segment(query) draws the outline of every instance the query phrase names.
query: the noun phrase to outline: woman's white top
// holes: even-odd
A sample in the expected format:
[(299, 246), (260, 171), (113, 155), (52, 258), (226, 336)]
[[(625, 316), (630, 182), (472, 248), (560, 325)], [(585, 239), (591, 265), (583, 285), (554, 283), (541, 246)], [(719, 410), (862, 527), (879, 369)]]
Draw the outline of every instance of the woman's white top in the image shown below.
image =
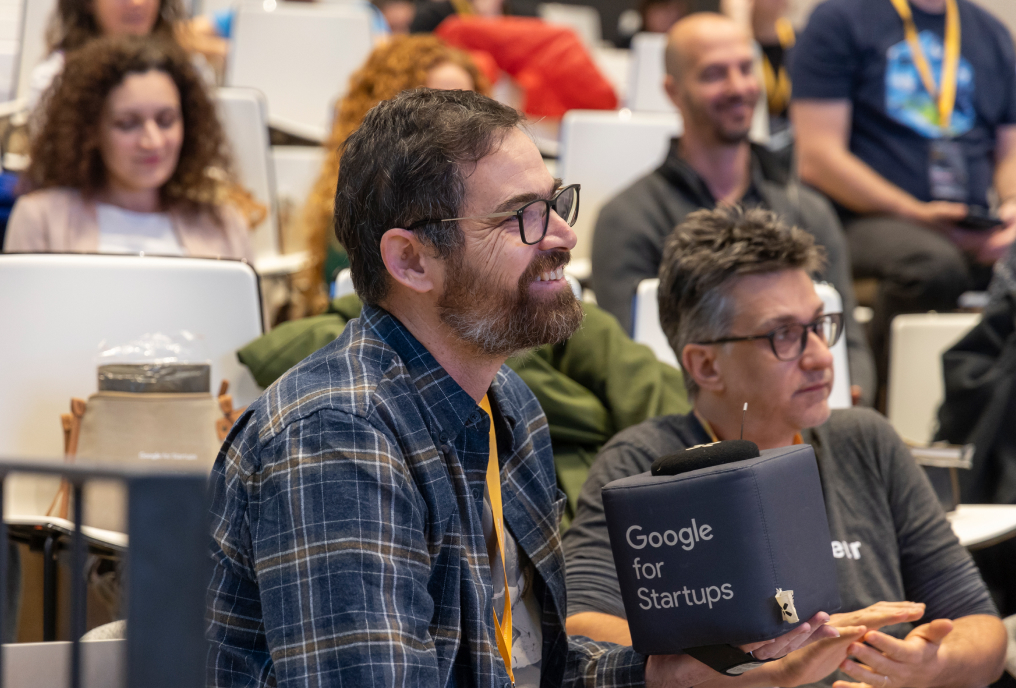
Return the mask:
[(136, 212), (105, 203), (96, 203), (96, 210), (99, 229), (99, 253), (163, 255), (168, 256), (184, 256), (184, 250), (174, 230), (170, 217), (165, 213), (150, 213)]

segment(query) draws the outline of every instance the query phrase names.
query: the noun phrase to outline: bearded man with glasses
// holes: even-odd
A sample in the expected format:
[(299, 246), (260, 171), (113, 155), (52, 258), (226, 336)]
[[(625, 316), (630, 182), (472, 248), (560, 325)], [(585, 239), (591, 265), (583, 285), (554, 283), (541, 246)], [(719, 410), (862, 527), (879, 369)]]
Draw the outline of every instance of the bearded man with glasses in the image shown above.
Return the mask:
[[(610, 481), (648, 471), (654, 459), (695, 445), (740, 437), (744, 403), (748, 404), (742, 435), (765, 449), (809, 442), (815, 449), (826, 504), (842, 602), (842, 613), (832, 615), (829, 626), (865, 625), (867, 632), (820, 681), (841, 688), (928, 688), (932, 686), (984, 686), (1000, 676), (1007, 638), (992, 600), (969, 554), (958, 542), (927, 479), (887, 421), (873, 410), (858, 408), (830, 411), (827, 401), (833, 381), (831, 348), (842, 334), (843, 314), (825, 312), (811, 277), (822, 268), (823, 253), (809, 233), (783, 225), (771, 211), (723, 206), (690, 214), (666, 241), (660, 271), (660, 320), (681, 364), (694, 412), (654, 418), (620, 432), (601, 451), (580, 494), (577, 516), (564, 538), (567, 567), (568, 632), (627, 645), (630, 639), (604, 516), (601, 488)], [(739, 678), (718, 678), (708, 681), (710, 688), (741, 686)]]

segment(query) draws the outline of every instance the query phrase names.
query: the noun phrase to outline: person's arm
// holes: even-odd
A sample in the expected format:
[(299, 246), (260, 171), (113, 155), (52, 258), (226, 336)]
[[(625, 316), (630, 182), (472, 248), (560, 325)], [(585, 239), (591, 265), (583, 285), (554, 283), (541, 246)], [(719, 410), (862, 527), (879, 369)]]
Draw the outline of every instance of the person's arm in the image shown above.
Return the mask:
[(994, 186), (1000, 201), (998, 214), (1005, 224), (998, 228), (989, 232), (977, 232), (954, 230), (952, 237), (957, 244), (974, 255), (979, 262), (988, 265), (993, 264), (1008, 252), (1016, 239), (1016, 125), (1006, 125), (997, 128), (996, 137)]
[(985, 615), (971, 615), (954, 620), (938, 619), (917, 627), (902, 640), (877, 631), (866, 633), (861, 642), (850, 645), (849, 654), (854, 658), (843, 661), (842, 670), (857, 682), (837, 681), (832, 688), (970, 688), (992, 684), (1003, 671), (1007, 638), (1005, 629), (998, 617)]
[(616, 318), (625, 332), (631, 334), (633, 324), (633, 301), (639, 282), (657, 277), (665, 238), (675, 226), (663, 218), (666, 213), (660, 206), (661, 201), (653, 196), (650, 190), (656, 179), (640, 180), (603, 206), (596, 221), (592, 243), (592, 284), (599, 306)]
[(920, 201), (877, 173), (849, 150), (849, 138), (852, 114), (851, 101), (844, 99), (801, 99), (792, 101), (790, 110), (795, 132), (800, 178), (849, 209), (862, 214), (887, 214), (899, 216), (941, 230), (946, 230), (967, 214), (967, 208), (964, 204), (938, 201), (927, 203)]
[(1005, 653), (1005, 632), (989, 593), (967, 550), (961, 546), (945, 517), (926, 475), (913, 459), (903, 442), (884, 418), (870, 411), (868, 428), (858, 427), (854, 434), (866, 438), (865, 445), (874, 457), (874, 466), (884, 482), (899, 549), (900, 569), (906, 598), (926, 605), (925, 623), (900, 640), (879, 632), (868, 633), (861, 644), (850, 652), (858, 659), (845, 664), (842, 669), (857, 681), (867, 682), (878, 674), (873, 688), (929, 688), (933, 686), (972, 687), (990, 684), (1000, 675)]
[(7, 253), (24, 252), (47, 252), (51, 250), (48, 231), (45, 223), (42, 205), (36, 197), (24, 196), (15, 202), (8, 223), (4, 240), (3, 251)]
[[(251, 685), (264, 680), (269, 657), (278, 686), (304, 686), (310, 676), (323, 685), (437, 685), (439, 681), (436, 652), (430, 630), (435, 604), (428, 589), (431, 559), (411, 477), (395, 443), (363, 419), (337, 411), (321, 411), (287, 427), (261, 447), (257, 431), (269, 421), (248, 415), (249, 425), (218, 459), (213, 473), (214, 535), (220, 553), (212, 593), (209, 630), (217, 685)], [(252, 647), (252, 638), (263, 637), (262, 647)]]

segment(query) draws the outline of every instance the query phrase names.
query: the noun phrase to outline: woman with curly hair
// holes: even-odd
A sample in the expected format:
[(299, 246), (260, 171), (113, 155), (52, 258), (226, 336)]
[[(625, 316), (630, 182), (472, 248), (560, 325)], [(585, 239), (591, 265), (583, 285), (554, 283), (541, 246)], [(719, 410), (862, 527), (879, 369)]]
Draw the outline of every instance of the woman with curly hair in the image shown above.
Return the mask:
[(190, 52), (200, 54), (213, 65), (218, 65), (224, 58), (226, 46), (225, 41), (214, 39), (191, 30), (181, 0), (58, 0), (47, 30), (48, 57), (34, 68), (30, 78), (29, 108), (34, 108), (40, 98), (63, 68), (66, 54), (79, 48), (97, 37), (126, 35), (147, 36), (178, 42)]
[(172, 42), (134, 37), (100, 38), (69, 55), (65, 69), (43, 103), (42, 122), (30, 145), (31, 162), (23, 180), (32, 191), (19, 199), (11, 214), (5, 244), (5, 251), (135, 253), (221, 257), (252, 259), (247, 221), (229, 201), (236, 188), (231, 179), (229, 155), (213, 102), (186, 54)]
[(448, 46), (438, 38), (430, 35), (398, 36), (375, 49), (361, 68), (351, 77), (349, 91), (339, 105), (329, 138), (325, 145), (327, 153), (322, 169), (303, 210), (302, 219), (311, 259), (305, 278), (312, 313), (323, 311), (327, 304), (323, 278), (330, 282), (339, 270), (348, 266), (344, 252), (335, 239), (332, 221), (342, 147), (346, 139), (360, 124), (367, 112), (377, 103), (391, 98), (404, 90), (422, 86), (440, 89), (474, 90), (485, 94), (489, 92), (489, 82), (466, 53)]

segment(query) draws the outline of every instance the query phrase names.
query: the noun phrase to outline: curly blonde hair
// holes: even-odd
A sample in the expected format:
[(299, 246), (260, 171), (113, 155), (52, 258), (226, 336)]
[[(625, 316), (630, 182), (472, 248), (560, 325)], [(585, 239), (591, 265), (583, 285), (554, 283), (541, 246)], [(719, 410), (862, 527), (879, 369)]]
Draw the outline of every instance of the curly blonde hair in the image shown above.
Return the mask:
[(326, 157), (321, 170), (303, 209), (301, 217), (302, 229), (307, 239), (310, 259), (304, 282), (310, 312), (320, 312), (328, 305), (322, 276), (329, 238), (333, 228), (334, 200), (343, 145), (350, 134), (358, 127), (369, 110), (379, 102), (390, 99), (405, 90), (425, 85), (429, 71), (443, 64), (450, 63), (460, 66), (471, 76), (475, 91), (488, 96), (490, 88), (487, 78), (476, 66), (467, 53), (451, 47), (433, 35), (397, 36), (375, 49), (364, 64), (351, 78), (348, 92), (339, 105), (329, 138), (325, 144)]

